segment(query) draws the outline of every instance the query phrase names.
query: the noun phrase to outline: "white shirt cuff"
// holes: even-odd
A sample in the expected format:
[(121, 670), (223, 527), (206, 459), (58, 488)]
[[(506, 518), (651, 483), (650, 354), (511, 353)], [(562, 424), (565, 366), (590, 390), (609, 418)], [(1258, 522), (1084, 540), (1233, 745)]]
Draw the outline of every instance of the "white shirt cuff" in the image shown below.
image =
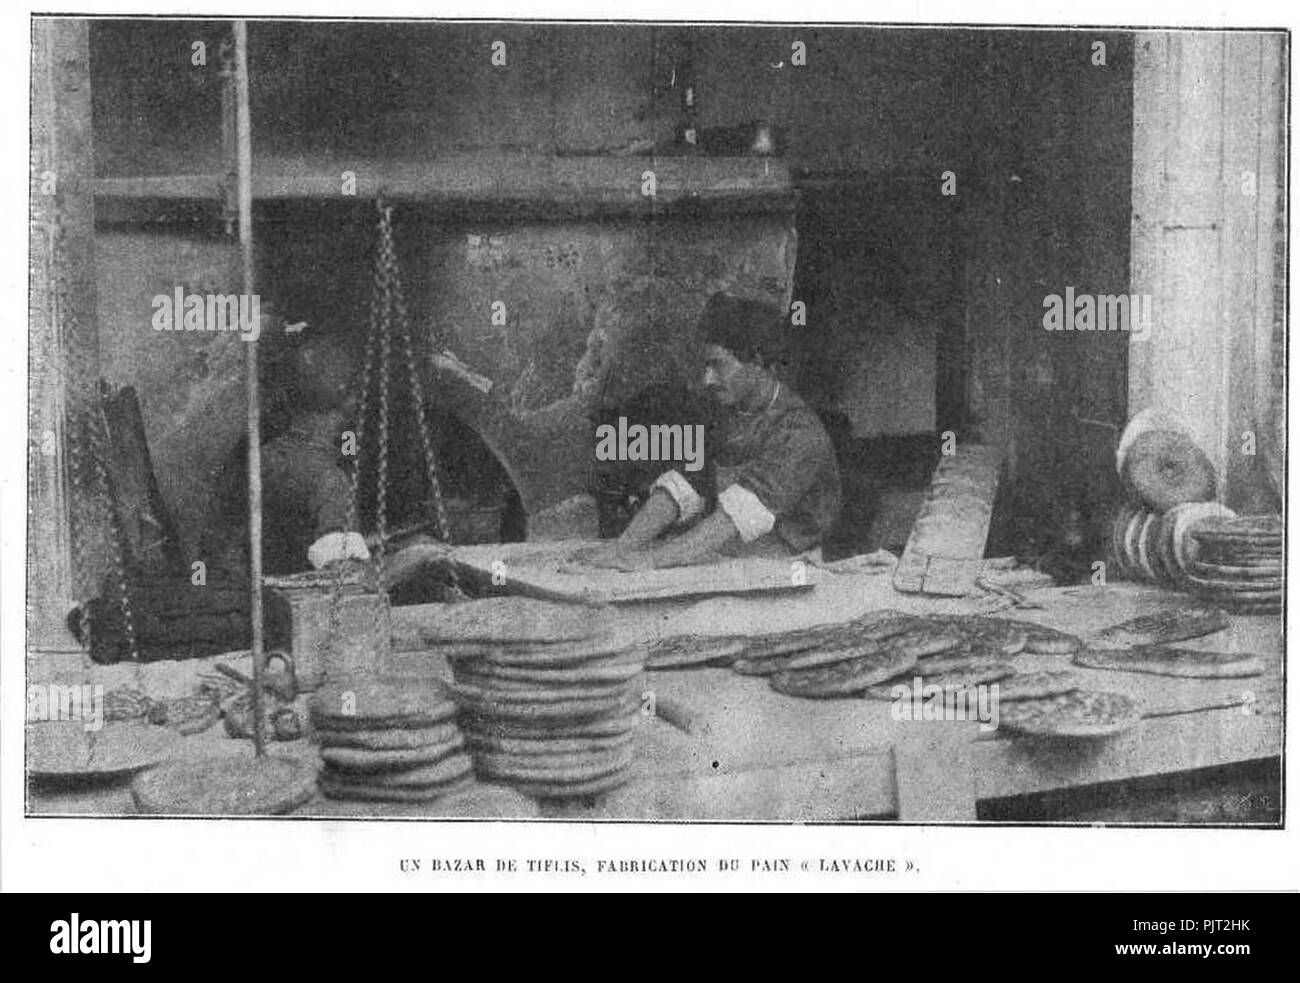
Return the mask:
[(743, 542), (750, 543), (771, 531), (775, 525), (776, 518), (772, 512), (766, 508), (755, 494), (738, 484), (732, 484), (718, 495), (718, 505), (731, 520), (735, 526)]
[(319, 569), (330, 563), (349, 559), (370, 560), (370, 554), (363, 536), (358, 532), (330, 532), (314, 542), (307, 551), (307, 558), (313, 568)]
[(678, 522), (688, 522), (702, 514), (705, 508), (704, 500), (678, 471), (672, 470), (660, 476), (651, 486), (651, 490), (664, 489), (678, 506)]

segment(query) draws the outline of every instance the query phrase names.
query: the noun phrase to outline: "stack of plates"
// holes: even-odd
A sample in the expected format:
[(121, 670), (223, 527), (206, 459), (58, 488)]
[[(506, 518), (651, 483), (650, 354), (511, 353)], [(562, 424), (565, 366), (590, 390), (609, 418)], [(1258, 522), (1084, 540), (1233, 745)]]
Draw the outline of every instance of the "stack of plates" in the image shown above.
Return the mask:
[(1202, 596), (1238, 613), (1275, 613), (1280, 611), (1284, 585), (1283, 524), (1279, 516), (1243, 516), (1208, 519), (1198, 523), (1189, 531), (1198, 548), (1188, 567), (1188, 582)]
[(633, 733), (641, 715), (638, 680), (645, 666), (645, 647), (615, 633), (603, 614), (595, 610), (504, 597), (449, 606), (446, 620), (422, 634), (452, 661), (453, 697), (461, 709), (460, 724), (473, 751), (476, 771), (486, 780), (506, 784), (534, 798), (562, 799), (604, 793), (629, 781), (634, 756)]
[(360, 680), (335, 682), (316, 692), (311, 705), (312, 719), (324, 766), (317, 781), (322, 792), (329, 797), (375, 801), (418, 802), (438, 799), (472, 781), (472, 763), (455, 720), (456, 706), (439, 687), (416, 681), (389, 682)]

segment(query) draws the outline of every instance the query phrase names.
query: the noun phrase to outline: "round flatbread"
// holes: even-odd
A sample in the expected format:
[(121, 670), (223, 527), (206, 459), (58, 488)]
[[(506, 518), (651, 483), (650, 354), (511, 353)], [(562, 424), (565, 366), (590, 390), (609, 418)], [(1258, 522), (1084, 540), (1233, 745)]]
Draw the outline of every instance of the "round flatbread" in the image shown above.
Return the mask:
[(1284, 525), (1280, 516), (1235, 516), (1211, 518), (1200, 522), (1189, 533), (1201, 543), (1241, 543), (1257, 545), (1281, 545), (1284, 535)]
[(1162, 645), (1153, 645), (1124, 650), (1086, 649), (1074, 656), (1074, 663), (1089, 668), (1143, 673), (1188, 678), (1236, 678), (1260, 675), (1264, 670), (1264, 659), (1258, 655), (1247, 653), (1203, 651)]
[(358, 773), (350, 769), (341, 768), (329, 763), (323, 773), (340, 782), (377, 787), (423, 787), (444, 786), (462, 778), (472, 770), (472, 761), (470, 755), (462, 751), (448, 755), (440, 760), (393, 769), (371, 772)]
[(456, 695), (463, 712), (470, 718), (515, 720), (526, 722), (586, 720), (619, 714), (625, 707), (625, 698), (621, 695), (591, 700), (563, 700), (556, 702), (517, 702), (503, 699), (497, 694), (489, 694), (458, 686)]
[(1083, 684), (1079, 674), (1068, 670), (1052, 670), (1038, 672), (1022, 673), (997, 681), (997, 692), (999, 700), (1005, 702), (1053, 697), (1080, 688)]
[(1189, 585), (1204, 594), (1227, 596), (1231, 599), (1234, 595), (1279, 595), (1284, 585), (1283, 579), (1274, 577), (1269, 579), (1257, 578), (1247, 579), (1243, 578), (1202, 576), (1194, 572), (1189, 574), (1188, 581)]
[(322, 729), (339, 730), (403, 728), (427, 728), (448, 721), (455, 715), (456, 707), (442, 686), (425, 680), (393, 682), (365, 679), (331, 682), (316, 692), (310, 704), (311, 716), (314, 724)]
[(419, 627), (419, 635), (428, 643), (544, 644), (581, 641), (592, 638), (607, 626), (606, 615), (597, 608), (515, 597), (497, 597), (444, 605), (427, 605)]
[(1135, 437), (1128, 446), (1122, 475), (1140, 499), (1157, 511), (1164, 511), (1184, 503), (1214, 499), (1217, 484), (1215, 470), (1208, 457), (1188, 435), (1175, 430), (1151, 429)]
[(1031, 654), (1046, 655), (1072, 655), (1083, 647), (1080, 637), (1045, 626), (1021, 623), (1026, 637), (1024, 651)]
[[(945, 692), (966, 689), (999, 681), (1015, 674), (1015, 668), (1008, 663), (997, 659), (969, 658), (949, 663), (939, 672), (927, 672), (920, 663), (912, 671), (914, 676), (920, 676), (923, 687), (936, 686)], [(865, 693), (869, 698), (891, 700), (895, 698), (895, 687), (901, 683), (901, 679), (869, 687)]]
[(619, 683), (632, 681), (644, 670), (640, 661), (594, 661), (569, 668), (503, 666), (487, 660), (459, 663), (458, 668), (466, 668), (472, 675), (487, 679), (547, 685)]
[(1023, 651), (1027, 640), (1026, 628), (1015, 620), (977, 615), (957, 615), (953, 616), (939, 616), (929, 620), (960, 635), (960, 644), (948, 651), (955, 655), (978, 656), (1011, 656)]
[(622, 733), (606, 737), (514, 738), (491, 734), (475, 734), (468, 739), (475, 752), (487, 751), (516, 756), (546, 758), (573, 754), (578, 755), (610, 751), (630, 745), (635, 736), (632, 729)]
[(647, 668), (655, 669), (678, 668), (718, 661), (729, 662), (742, 654), (745, 648), (744, 642), (737, 639), (712, 639), (705, 637), (684, 635), (668, 638), (654, 643), (650, 646), (645, 663)]
[(1137, 539), (1137, 548), (1138, 572), (1148, 581), (1159, 581), (1160, 576), (1156, 569), (1155, 538), (1159, 530), (1160, 520), (1160, 513), (1152, 512), (1147, 514), (1140, 528)]
[(138, 811), (148, 814), (183, 816), (196, 815), (227, 816), (278, 815), (288, 812), (307, 801), (314, 795), (315, 768), (301, 760), (272, 756), (223, 755), (218, 757), (176, 760), (151, 769), (138, 776), (132, 784), (132, 796)]
[(462, 664), (454, 669), (453, 677), (454, 682), (449, 689), (453, 696), (457, 687), (464, 687), (510, 698), (516, 696), (522, 701), (531, 693), (561, 694), (573, 699), (600, 698), (625, 692), (634, 680), (594, 681), (569, 682), (557, 679), (525, 680), (505, 678), (480, 671), (475, 667)]
[(750, 676), (769, 676), (778, 672), (788, 669), (789, 655), (785, 655), (758, 659), (741, 658), (732, 662), (731, 669), (738, 674)]
[(320, 749), (321, 760), (333, 770), (357, 773), (374, 773), (432, 765), (454, 755), (465, 746), (464, 737), (458, 734), (453, 740), (441, 745), (414, 748), (370, 749), (329, 747)]
[(628, 768), (613, 772), (607, 776), (584, 782), (560, 783), (529, 781), (513, 781), (509, 784), (516, 791), (536, 799), (568, 799), (603, 794), (627, 784), (634, 776), (632, 768)]
[(376, 730), (318, 730), (314, 732), (316, 740), (322, 747), (385, 750), (437, 747), (446, 746), (461, 736), (461, 731), (453, 720), (428, 728)]
[(625, 769), (631, 764), (634, 758), (634, 749), (630, 745), (615, 750), (589, 754), (545, 757), (532, 755), (527, 756), (493, 752), (480, 752), (475, 755), (475, 767), (480, 775), (507, 781), (543, 782), (556, 784), (591, 781)]
[(585, 721), (546, 721), (539, 723), (518, 720), (467, 718), (464, 727), (467, 740), (473, 745), (498, 739), (509, 739), (539, 741), (594, 738), (617, 737), (632, 733), (639, 724), (642, 715), (639, 710), (615, 716), (597, 718)]
[(887, 647), (877, 652), (829, 665), (806, 669), (781, 671), (770, 677), (770, 684), (775, 691), (788, 695), (809, 698), (830, 698), (856, 695), (875, 684), (902, 674), (916, 665), (918, 657), (908, 652), (894, 647)]
[(1128, 528), (1140, 511), (1136, 506), (1126, 503), (1121, 508), (1112, 524), (1111, 545), (1112, 558), (1117, 567), (1117, 576), (1122, 577), (1129, 575), (1128, 563), (1125, 546)]
[(496, 681), (491, 684), (475, 678), (466, 678), (453, 684), (451, 690), (453, 697), (467, 704), (484, 705), (540, 706), (549, 704), (610, 703), (616, 705), (628, 694), (628, 683), (601, 684), (593, 686), (568, 685), (561, 687), (548, 687), (530, 683)]
[(459, 793), (475, 782), (471, 769), (460, 778), (443, 784), (423, 787), (405, 787), (383, 786), (350, 782), (328, 774), (322, 774), (317, 781), (321, 792), (329, 798), (338, 799), (386, 802), (428, 802)]
[(474, 646), (457, 650), (444, 648), (439, 650), (453, 662), (463, 662), (468, 659), (473, 664), (480, 662), (495, 666), (519, 668), (580, 668), (589, 664), (643, 663), (646, 655), (645, 645), (624, 640), (616, 642), (582, 642), (540, 646)]
[(962, 644), (963, 636), (944, 627), (928, 626), (920, 628), (910, 629), (886, 640), (861, 642), (851, 646), (821, 648), (787, 657), (785, 669), (791, 671), (829, 665), (869, 655), (887, 648), (894, 650), (902, 655), (918, 659), (951, 651)]
[(1142, 706), (1136, 698), (1122, 693), (1076, 689), (1050, 697), (1009, 702), (999, 710), (999, 727), (1012, 732), (1046, 738), (1105, 738), (1136, 728), (1142, 719)]

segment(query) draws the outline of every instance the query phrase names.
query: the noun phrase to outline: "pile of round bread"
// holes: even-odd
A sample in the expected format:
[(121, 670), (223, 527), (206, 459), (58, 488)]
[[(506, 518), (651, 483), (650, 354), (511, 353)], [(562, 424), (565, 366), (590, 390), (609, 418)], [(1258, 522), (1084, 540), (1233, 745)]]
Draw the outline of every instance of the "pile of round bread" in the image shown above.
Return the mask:
[(314, 694), (310, 709), (323, 766), (317, 780), (320, 790), (331, 798), (394, 802), (422, 802), (434, 800), (460, 789), (473, 780), (471, 761), (456, 719), (456, 706), (438, 684), (417, 680), (384, 681), (367, 677), (330, 683)]
[(919, 677), (925, 683), (955, 688), (1002, 681), (1018, 674), (1011, 657), (1022, 652), (1069, 655), (1079, 650), (1081, 643), (1077, 637), (1043, 626), (984, 616), (917, 616), (889, 610), (871, 612), (851, 622), (767, 636), (758, 640), (731, 668), (740, 674), (768, 676), (771, 687), (784, 694), (807, 698), (831, 698), (861, 695), (891, 700), (895, 686)]
[(638, 680), (644, 668), (645, 647), (617, 634), (607, 615), (599, 609), (518, 598), (492, 598), (448, 606), (438, 623), (421, 625), (423, 638), (449, 659), (453, 672), (452, 695), (460, 709), (460, 723), (472, 751), (476, 770), (483, 780), (508, 785), (533, 798), (564, 799), (604, 793), (629, 781), (634, 756), (633, 733), (641, 715)]
[(1158, 583), (1178, 589), (1188, 589), (1193, 565), (1199, 548), (1193, 533), (1200, 524), (1209, 520), (1235, 517), (1235, 511), (1215, 502), (1190, 502), (1177, 505), (1162, 513), (1132, 504), (1122, 506), (1113, 524), (1111, 551), (1119, 576), (1123, 578)]
[(1135, 414), (1121, 434), (1115, 460), (1126, 498), (1113, 521), (1110, 551), (1120, 577), (1150, 582), (1185, 590), (1193, 588), (1191, 568), (1198, 548), (1191, 530), (1206, 520), (1232, 516), (1236, 513), (1215, 501), (1218, 482), (1213, 464), (1175, 417), (1152, 409)]
[(1238, 613), (1276, 613), (1281, 610), (1285, 568), (1283, 551), (1284, 527), (1280, 516), (1219, 517), (1199, 523), (1189, 531), (1198, 546), (1187, 573), (1188, 583), (1203, 598)]

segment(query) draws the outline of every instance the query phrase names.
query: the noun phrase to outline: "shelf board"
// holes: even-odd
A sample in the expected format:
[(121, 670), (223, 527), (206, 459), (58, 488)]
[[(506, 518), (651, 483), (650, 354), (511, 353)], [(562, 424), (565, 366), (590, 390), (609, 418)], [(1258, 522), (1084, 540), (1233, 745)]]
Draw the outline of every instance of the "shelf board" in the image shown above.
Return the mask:
[[(449, 205), (477, 205), (588, 210), (655, 211), (661, 206), (729, 204), (744, 210), (781, 210), (793, 206), (794, 194), (787, 165), (773, 158), (635, 157), (562, 157), (518, 154), (506, 155), (462, 154), (420, 160), (338, 160), (278, 157), (255, 161), (252, 192), (256, 201), (372, 198), (382, 193), (387, 200)], [(171, 201), (221, 201), (228, 176), (209, 174), (102, 177), (95, 181), (96, 197), (103, 199)], [(645, 172), (654, 172), (655, 192), (653, 199), (641, 193)], [(344, 194), (344, 173), (355, 175), (355, 195)]]

